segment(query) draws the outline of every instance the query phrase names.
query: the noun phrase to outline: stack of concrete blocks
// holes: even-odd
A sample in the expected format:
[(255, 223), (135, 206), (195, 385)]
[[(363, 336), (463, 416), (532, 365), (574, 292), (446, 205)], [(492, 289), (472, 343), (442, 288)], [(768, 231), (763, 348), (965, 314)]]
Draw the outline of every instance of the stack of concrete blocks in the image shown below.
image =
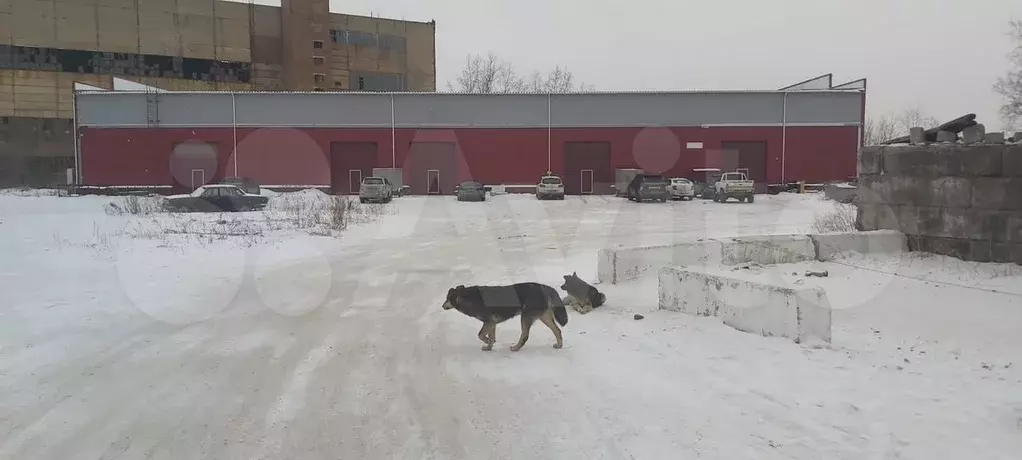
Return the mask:
[(858, 156), (859, 183), (857, 225), (860, 230), (888, 229), (901, 231), (907, 235), (909, 249), (953, 256), (966, 260), (984, 262), (1012, 262), (1022, 264), (1022, 146), (1017, 141), (1005, 144), (1001, 133), (985, 133), (980, 125), (967, 130), (962, 143), (913, 144), (863, 147)]

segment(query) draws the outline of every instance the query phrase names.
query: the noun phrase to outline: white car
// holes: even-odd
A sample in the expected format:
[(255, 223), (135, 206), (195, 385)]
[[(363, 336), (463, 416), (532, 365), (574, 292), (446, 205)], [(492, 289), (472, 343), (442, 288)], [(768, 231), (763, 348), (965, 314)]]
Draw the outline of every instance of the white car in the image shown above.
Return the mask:
[(542, 177), (536, 188), (536, 197), (540, 200), (550, 198), (561, 200), (563, 200), (565, 195), (564, 184), (559, 176), (549, 174)]
[(684, 178), (671, 178), (668, 188), (670, 195), (672, 199), (688, 200), (692, 200), (695, 194), (694, 189), (694, 185), (691, 180)]

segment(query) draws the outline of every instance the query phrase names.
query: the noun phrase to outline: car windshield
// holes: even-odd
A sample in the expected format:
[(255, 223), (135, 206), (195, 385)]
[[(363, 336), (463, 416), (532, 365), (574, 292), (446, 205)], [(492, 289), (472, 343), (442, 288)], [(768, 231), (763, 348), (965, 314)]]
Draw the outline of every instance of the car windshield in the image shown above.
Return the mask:
[(664, 176), (654, 175), (644, 175), (643, 177), (643, 181), (647, 183), (664, 183), (667, 181), (662, 177)]
[(542, 184), (561, 184), (562, 182), (560, 178), (558, 177), (543, 177), (541, 181)]
[(482, 188), (482, 184), (478, 182), (465, 182), (460, 185), (461, 190), (462, 189), (475, 189)]
[(375, 177), (372, 177), (364, 179), (363, 184), (370, 185), (380, 185), (384, 184), (384, 179)]
[(690, 184), (691, 182), (690, 180), (682, 178), (675, 178), (677, 179), (672, 179), (673, 184), (679, 184), (683, 185), (686, 184)]
[(723, 176), (723, 180), (727, 181), (731, 181), (742, 180), (745, 178), (743, 174), (739, 173), (728, 173)]

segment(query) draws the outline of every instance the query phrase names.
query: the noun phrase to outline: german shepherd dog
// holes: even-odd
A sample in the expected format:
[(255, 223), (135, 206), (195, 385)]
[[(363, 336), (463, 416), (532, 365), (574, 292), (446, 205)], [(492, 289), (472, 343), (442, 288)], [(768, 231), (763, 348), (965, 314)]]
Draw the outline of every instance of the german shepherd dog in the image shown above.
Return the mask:
[(569, 275), (564, 275), (564, 283), (560, 288), (568, 293), (572, 300), (571, 302), (573, 309), (582, 314), (588, 313), (604, 304), (606, 300), (606, 296), (595, 288), (577, 276), (576, 271)]
[(532, 282), (498, 286), (468, 286), (460, 285), (449, 290), (443, 306), (444, 310), (455, 309), (466, 315), (480, 320), (483, 324), (477, 336), (484, 344), (481, 350), (490, 351), (495, 343), (495, 331), (498, 324), (516, 316), (521, 316), (521, 334), (517, 343), (511, 347), (511, 351), (519, 351), (529, 338), (529, 331), (536, 318), (552, 330), (556, 340), (554, 348), (560, 349), (563, 345), (561, 331), (558, 325), (565, 326), (568, 321), (567, 312), (556, 290), (549, 286)]

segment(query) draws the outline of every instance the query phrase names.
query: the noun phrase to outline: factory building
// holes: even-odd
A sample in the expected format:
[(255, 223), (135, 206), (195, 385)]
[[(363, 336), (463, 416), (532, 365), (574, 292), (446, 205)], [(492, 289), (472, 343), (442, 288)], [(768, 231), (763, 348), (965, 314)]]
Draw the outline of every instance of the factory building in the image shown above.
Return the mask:
[(187, 0), (0, 0), (0, 186), (24, 184), (45, 185), (64, 180), (66, 168), (74, 166), (73, 117), (73, 87), (114, 89), (116, 81), (127, 81), (171, 91), (435, 91), (435, 24), (331, 13), (328, 0), (281, 0), (281, 6), (257, 5), (247, 1)]

